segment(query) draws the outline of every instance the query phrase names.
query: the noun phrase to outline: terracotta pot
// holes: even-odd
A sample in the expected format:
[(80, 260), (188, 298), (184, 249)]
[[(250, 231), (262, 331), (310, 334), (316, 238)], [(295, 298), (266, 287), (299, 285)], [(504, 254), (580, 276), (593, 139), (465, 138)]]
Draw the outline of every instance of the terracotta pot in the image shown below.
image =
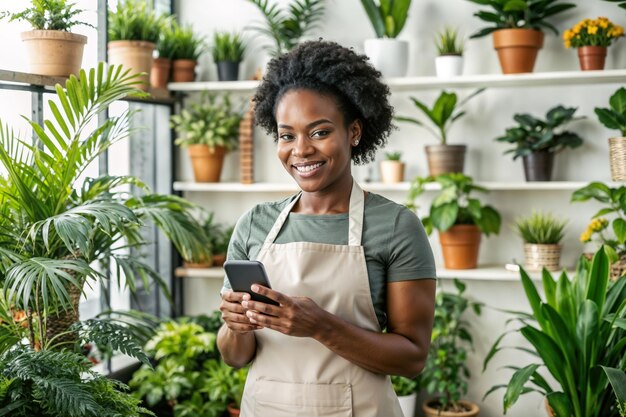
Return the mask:
[(585, 46), (577, 48), (578, 57), (581, 70), (585, 71), (590, 70), (603, 70), (605, 65), (605, 61), (607, 53), (607, 47), (593, 46)]
[(424, 402), (422, 406), (422, 410), (424, 411), (426, 417), (473, 417), (478, 416), (480, 411), (479, 406), (469, 401), (463, 400), (459, 400), (459, 404), (460, 404), (467, 410), (459, 412), (451, 411), (440, 411), (434, 407), (438, 401), (436, 399), (432, 399)]
[(439, 231), (439, 236), (444, 259), (444, 265), (446, 269), (473, 269), (477, 267), (477, 262), (481, 237), (480, 229), (475, 225), (455, 225), (444, 232)]
[(84, 46), (87, 42), (86, 36), (63, 31), (49, 30), (31, 30), (33, 31), (22, 32), (21, 37), (27, 52), (29, 60), (29, 72), (46, 76), (69, 77), (70, 74), (78, 74), (82, 64)]
[(226, 254), (214, 254), (213, 257), (213, 266), (220, 267), (222, 267), (224, 264), (226, 260)]
[(178, 59), (173, 61), (172, 78), (173, 82), (193, 82), (195, 79), (195, 68), (197, 64), (197, 61), (191, 60), (182, 59)]
[(382, 160), (380, 164), (381, 182), (386, 183), (398, 183), (404, 181), (404, 173), (405, 165), (403, 162), (391, 160)]
[(544, 39), (544, 33), (538, 30), (528, 29), (500, 29), (493, 32), (493, 41), (494, 47), (497, 51), (501, 67), (504, 74), (532, 72), (534, 67), (538, 51), (542, 48)]
[(526, 243), (524, 246), (524, 253), (525, 257), (524, 268), (529, 271), (541, 271), (544, 267), (550, 271), (554, 271), (559, 270), (561, 251), (561, 245), (557, 244), (532, 244)]
[(445, 173), (454, 172), (463, 172), (464, 166), (465, 155), (467, 147), (464, 145), (430, 145), (425, 147), (429, 169), (429, 174), (433, 176)]
[(225, 148), (217, 146), (212, 150), (206, 145), (190, 145), (188, 148), (188, 152), (191, 159), (195, 180), (197, 182), (219, 182), (225, 153)]
[(209, 268), (213, 266), (214, 266), (214, 257), (210, 257), (212, 258), (199, 260), (198, 262), (193, 262), (183, 261), (183, 266), (186, 268)]
[(131, 69), (133, 73), (138, 73), (142, 75), (138, 78), (142, 83), (136, 86), (145, 90), (149, 89), (153, 57), (152, 56), (156, 44), (150, 42), (142, 41), (130, 41), (122, 40), (120, 41), (112, 41), (108, 43), (108, 48), (109, 64), (114, 65), (121, 65), (126, 69)]
[(167, 88), (167, 83), (169, 82), (171, 66), (171, 60), (166, 58), (156, 58), (153, 60), (150, 77), (150, 81), (151, 87), (156, 88), (160, 88), (164, 89)]
[(615, 181), (626, 181), (626, 137), (616, 137), (614, 138), (609, 138), (610, 167), (612, 180)]
[(526, 181), (530, 182), (537, 181), (551, 181), (554, 158), (554, 152), (542, 151), (540, 152), (535, 152), (531, 154), (523, 156), (523, 163)]
[(239, 417), (240, 415), (240, 409), (236, 408), (236, 406), (233, 402), (233, 404), (229, 404), (227, 405), (227, 409), (229, 416), (230, 417)]

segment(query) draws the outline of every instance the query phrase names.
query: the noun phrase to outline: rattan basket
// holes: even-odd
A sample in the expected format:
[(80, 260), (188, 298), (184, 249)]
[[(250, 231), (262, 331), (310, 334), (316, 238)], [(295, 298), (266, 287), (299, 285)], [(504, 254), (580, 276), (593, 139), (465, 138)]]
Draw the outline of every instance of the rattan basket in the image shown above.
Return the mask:
[(550, 271), (554, 271), (559, 269), (561, 250), (561, 245), (555, 244), (524, 244), (525, 265), (524, 266), (527, 271), (541, 271), (544, 267)]
[(613, 181), (626, 181), (626, 137), (616, 137), (614, 138), (609, 138), (610, 163), (611, 175)]

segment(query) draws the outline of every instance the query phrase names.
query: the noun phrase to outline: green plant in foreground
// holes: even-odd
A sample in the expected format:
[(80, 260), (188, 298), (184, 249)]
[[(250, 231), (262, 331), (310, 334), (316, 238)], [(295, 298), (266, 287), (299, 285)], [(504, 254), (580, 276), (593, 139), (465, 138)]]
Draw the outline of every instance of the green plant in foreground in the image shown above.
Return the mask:
[(70, 3), (66, 0), (30, 0), (31, 7), (17, 13), (12, 13), (4, 12), (0, 13), (0, 18), (9, 17), (9, 21), (24, 20), (28, 22), (34, 30), (47, 30), (70, 31), (73, 26), (82, 25), (93, 27), (91, 24), (76, 20), (76, 16), (84, 12), (84, 10), (76, 8), (76, 3)]
[(622, 136), (626, 136), (626, 88), (621, 87), (610, 97), (609, 102), (610, 108), (595, 108), (594, 110), (600, 121), (606, 128), (618, 130)]
[(386, 160), (395, 161), (399, 161), (401, 160), (402, 152), (397, 151), (395, 152), (386, 152), (385, 154), (385, 158)]
[[(587, 417), (617, 417), (619, 412), (609, 382), (614, 375), (622, 375), (626, 369), (624, 358), (626, 339), (626, 279), (622, 278), (614, 282), (609, 281), (609, 260), (604, 250), (600, 249), (590, 262), (581, 257), (575, 276), (571, 280), (564, 271), (556, 281), (548, 271), (544, 270), (542, 277), (544, 298), (540, 295), (532, 280), (523, 269), (519, 272), (531, 313), (512, 312), (518, 326), (499, 336), (485, 358), (483, 370), (498, 352), (504, 349), (501, 342), (510, 333), (520, 334), (530, 343), (533, 363), (516, 369), (507, 385), (494, 385), (485, 396), (500, 388), (506, 388), (503, 400), (504, 413), (517, 402), (520, 395), (530, 392), (537, 392), (546, 397), (549, 404), (557, 416)], [(541, 373), (546, 369), (555, 381), (556, 385), (547, 381)], [(619, 401), (623, 402), (625, 393), (623, 389), (615, 389)], [(527, 352), (525, 347), (518, 346), (509, 348)]]
[(145, 0), (120, 0), (115, 11), (109, 11), (108, 18), (108, 41), (133, 40), (151, 42), (157, 44), (161, 33), (167, 25), (168, 21), (163, 15), (158, 16)]
[(552, 24), (547, 22), (547, 19), (577, 6), (572, 3), (565, 3), (559, 0), (468, 0), (474, 3), (482, 6), (486, 6), (492, 10), (480, 10), (473, 15), (493, 26), (478, 30), (478, 31), (470, 36), (470, 38), (476, 38), (485, 36), (499, 29), (509, 29), (520, 28), (540, 30), (543, 29), (549, 29), (558, 35), (558, 30)]
[(175, 23), (172, 24), (173, 40), (176, 46), (173, 52), (172, 59), (177, 60), (183, 59), (197, 61), (202, 53), (203, 53), (206, 47), (204, 38), (197, 36), (191, 27), (182, 27)]
[(413, 394), (417, 388), (417, 384), (416, 380), (405, 377), (395, 375), (391, 375), (391, 380), (394, 391), (397, 396), (407, 396)]
[(446, 145), (448, 132), (454, 122), (465, 115), (466, 112), (461, 110), (461, 107), (471, 99), (485, 90), (485, 87), (475, 91), (460, 102), (456, 103), (458, 99), (456, 93), (442, 91), (431, 108), (416, 98), (410, 97), (416, 107), (423, 112), (435, 127), (434, 129), (421, 121), (412, 117), (400, 116), (394, 118), (399, 121), (413, 123), (426, 129), (436, 138), (440, 141), (441, 145)]
[(482, 204), (478, 199), (469, 197), (472, 191), (488, 192), (487, 190), (474, 184), (472, 178), (460, 173), (449, 173), (431, 177), (416, 177), (411, 184), (408, 197), (407, 207), (415, 208), (414, 200), (426, 190), (426, 185), (434, 182), (441, 184), (441, 190), (436, 198), (432, 202), (428, 216), (422, 218), (422, 222), (428, 234), (432, 233), (433, 228), (443, 232), (457, 224), (467, 224), (476, 225), (486, 236), (499, 233), (501, 222), (501, 215), (491, 206)]
[(239, 33), (215, 32), (213, 39), (213, 44), (211, 48), (214, 62), (222, 62), (226, 61), (233, 62), (241, 62), (243, 59), (246, 47)]
[(408, 15), (408, 11), (412, 0), (381, 0), (377, 2), (373, 0), (360, 0), (369, 18), (378, 38), (396, 38), (404, 28)]
[(525, 243), (534, 244), (557, 244), (563, 239), (565, 225), (567, 224), (567, 220), (561, 220), (550, 213), (534, 212), (530, 216), (518, 218), (515, 223), (515, 228)]
[(464, 50), (463, 43), (462, 39), (458, 39), (458, 32), (456, 29), (447, 27), (442, 32), (438, 33), (435, 43), (437, 49), (440, 56), (452, 55), (462, 55)]

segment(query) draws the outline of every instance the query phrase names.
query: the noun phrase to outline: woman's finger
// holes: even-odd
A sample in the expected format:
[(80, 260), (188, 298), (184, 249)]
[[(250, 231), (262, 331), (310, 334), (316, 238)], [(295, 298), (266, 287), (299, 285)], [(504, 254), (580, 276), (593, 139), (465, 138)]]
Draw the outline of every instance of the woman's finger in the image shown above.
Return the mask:
[(251, 285), (251, 290), (256, 293), (263, 295), (277, 302), (281, 305), (290, 306), (292, 303), (291, 297), (290, 297), (279, 292), (258, 284)]

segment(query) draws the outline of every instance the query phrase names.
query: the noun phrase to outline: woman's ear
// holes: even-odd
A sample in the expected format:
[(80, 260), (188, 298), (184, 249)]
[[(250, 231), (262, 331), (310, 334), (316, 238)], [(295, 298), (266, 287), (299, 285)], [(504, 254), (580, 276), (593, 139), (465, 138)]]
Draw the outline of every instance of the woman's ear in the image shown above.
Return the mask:
[(357, 146), (360, 140), (361, 140), (362, 132), (362, 123), (360, 119), (356, 119), (350, 124), (349, 128), (349, 132), (350, 144), (353, 146)]

